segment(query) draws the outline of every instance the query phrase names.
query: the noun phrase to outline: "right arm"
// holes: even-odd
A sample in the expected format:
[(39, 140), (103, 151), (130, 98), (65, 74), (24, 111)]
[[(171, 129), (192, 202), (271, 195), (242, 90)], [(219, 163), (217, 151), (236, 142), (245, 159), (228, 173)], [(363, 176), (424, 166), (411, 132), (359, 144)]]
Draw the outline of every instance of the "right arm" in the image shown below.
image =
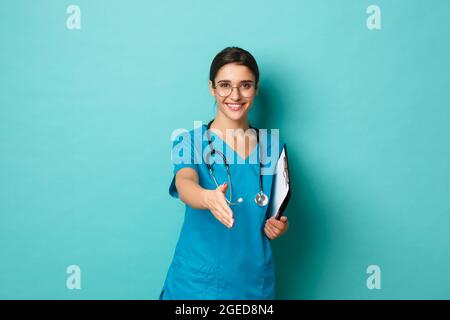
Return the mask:
[(202, 188), (199, 184), (199, 178), (197, 172), (191, 168), (183, 168), (176, 173), (175, 180), (175, 185), (179, 195), (179, 198), (186, 204), (195, 209), (210, 210), (214, 217), (227, 227), (231, 228), (234, 222), (232, 211), (225, 199), (225, 195), (227, 187), (227, 184), (220, 185), (218, 188), (211, 190)]

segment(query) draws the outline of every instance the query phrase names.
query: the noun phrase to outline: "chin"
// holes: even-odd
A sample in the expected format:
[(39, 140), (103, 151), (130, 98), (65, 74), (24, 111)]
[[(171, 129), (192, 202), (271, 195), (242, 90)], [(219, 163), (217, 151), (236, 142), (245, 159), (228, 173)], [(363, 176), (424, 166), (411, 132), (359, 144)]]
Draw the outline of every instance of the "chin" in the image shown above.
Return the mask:
[(227, 117), (232, 120), (237, 121), (241, 120), (245, 116), (245, 112), (243, 112), (239, 114), (231, 113), (232, 114), (228, 113), (226, 115)]

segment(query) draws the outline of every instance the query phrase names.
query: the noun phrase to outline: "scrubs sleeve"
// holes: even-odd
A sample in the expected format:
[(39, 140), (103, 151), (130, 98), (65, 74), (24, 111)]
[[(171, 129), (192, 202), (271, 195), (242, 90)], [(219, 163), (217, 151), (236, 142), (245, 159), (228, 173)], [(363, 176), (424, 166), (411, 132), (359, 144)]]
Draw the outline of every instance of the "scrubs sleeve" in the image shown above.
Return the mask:
[(180, 198), (175, 184), (175, 177), (178, 171), (184, 168), (193, 168), (198, 174), (198, 156), (194, 147), (194, 141), (192, 132), (186, 132), (179, 135), (174, 141), (172, 147), (171, 154), (171, 158), (173, 166), (173, 175), (171, 183), (169, 189), (169, 194), (175, 198)]

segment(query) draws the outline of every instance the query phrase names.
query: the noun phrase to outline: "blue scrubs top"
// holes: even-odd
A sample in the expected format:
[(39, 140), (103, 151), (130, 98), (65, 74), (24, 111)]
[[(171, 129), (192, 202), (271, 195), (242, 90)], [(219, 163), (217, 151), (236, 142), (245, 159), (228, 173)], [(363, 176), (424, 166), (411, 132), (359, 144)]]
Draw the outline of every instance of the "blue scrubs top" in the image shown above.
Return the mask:
[[(211, 138), (214, 147), (225, 155), (229, 164), (234, 202), (238, 197), (243, 197), (243, 202), (230, 206), (234, 216), (233, 228), (228, 228), (216, 219), (209, 210), (198, 210), (186, 205), (184, 221), (172, 260), (159, 299), (185, 299), (189, 300), (204, 299), (274, 299), (275, 289), (275, 267), (269, 238), (264, 234), (267, 206), (259, 207), (254, 200), (259, 188), (259, 170), (260, 146), (255, 147), (246, 159), (242, 158), (218, 136), (210, 130)], [(174, 175), (168, 192), (174, 197), (179, 198), (175, 185), (175, 175), (181, 169), (187, 167), (193, 168), (198, 173), (200, 186), (207, 189), (217, 189), (205, 163), (193, 163), (201, 160), (209, 149), (205, 136), (206, 124), (181, 135), (175, 140), (172, 151), (184, 156), (182, 163), (174, 163)], [(211, 159), (215, 160), (213, 166), (216, 179), (219, 184), (228, 181), (226, 168), (221, 157), (216, 155)], [(275, 136), (271, 133), (266, 135), (266, 139), (260, 138), (263, 156), (271, 154), (271, 145)], [(263, 175), (263, 191), (270, 197), (273, 174)], [(282, 149), (281, 141), (275, 151), (279, 155)], [(268, 170), (275, 167), (275, 164), (265, 164)], [(229, 187), (225, 196), (229, 197)]]

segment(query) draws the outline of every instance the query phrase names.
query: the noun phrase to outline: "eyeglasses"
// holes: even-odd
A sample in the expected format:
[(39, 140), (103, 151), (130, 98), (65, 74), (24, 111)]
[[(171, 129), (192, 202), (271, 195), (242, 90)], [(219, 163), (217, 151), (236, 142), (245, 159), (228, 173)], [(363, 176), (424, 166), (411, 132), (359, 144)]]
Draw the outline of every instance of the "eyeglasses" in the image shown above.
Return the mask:
[(239, 94), (246, 98), (249, 98), (255, 95), (256, 89), (256, 85), (252, 82), (243, 82), (237, 86), (232, 86), (231, 83), (227, 82), (222, 82), (218, 81), (220, 82), (215, 86), (213, 87), (216, 89), (217, 93), (220, 97), (225, 97), (229, 96), (232, 92), (233, 88), (237, 88), (239, 90)]

